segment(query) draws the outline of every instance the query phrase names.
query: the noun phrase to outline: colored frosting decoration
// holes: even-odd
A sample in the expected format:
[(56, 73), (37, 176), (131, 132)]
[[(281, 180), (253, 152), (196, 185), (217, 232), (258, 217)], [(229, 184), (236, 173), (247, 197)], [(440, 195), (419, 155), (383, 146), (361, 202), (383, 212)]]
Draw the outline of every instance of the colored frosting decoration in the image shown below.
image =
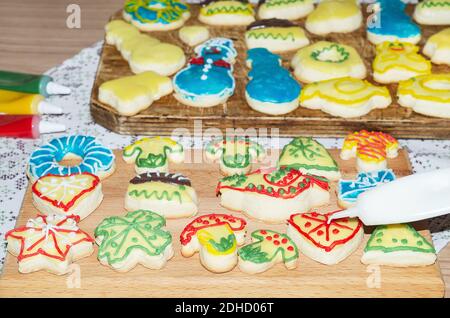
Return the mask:
[[(437, 64), (445, 64), (450, 66), (450, 28), (447, 28), (440, 31), (429, 37), (423, 49), (423, 53), (430, 58), (432, 63)], [(450, 16), (449, 19), (450, 22)]]
[(423, 0), (416, 5), (413, 15), (414, 18), (418, 23), (426, 25), (450, 25), (450, 0)]
[(123, 14), (124, 19), (130, 22), (141, 30), (145, 31), (168, 30), (175, 29), (183, 25), (186, 20), (190, 18), (189, 7), (185, 2), (174, 0), (126, 0), (124, 7)]
[(212, 160), (220, 160), (220, 169), (223, 174), (227, 175), (247, 173), (251, 170), (252, 162), (262, 160), (265, 156), (265, 151), (263, 147), (256, 142), (252, 141), (248, 138), (240, 137), (236, 137), (219, 138), (211, 141), (207, 146), (205, 150), (207, 159)]
[(85, 232), (80, 229), (77, 225), (79, 218), (75, 216), (51, 215), (45, 216), (39, 215), (34, 219), (29, 219), (25, 226), (19, 227), (6, 233), (5, 237), (8, 243), (8, 251), (15, 256), (17, 256), (19, 267), (19, 272), (26, 273), (43, 270), (59, 275), (66, 274), (69, 270), (71, 263), (77, 260), (90, 255), (93, 251), (93, 244), (94, 240)]
[[(31, 155), (27, 170), (28, 177), (33, 181), (45, 175), (51, 174), (54, 175), (62, 175), (79, 174), (85, 172), (97, 175), (101, 179), (106, 177), (113, 173), (115, 169), (114, 155), (112, 151), (98, 142), (94, 136), (71, 135), (53, 139), (46, 144), (36, 149)], [(65, 166), (58, 163), (64, 159), (75, 158), (82, 158), (81, 164), (70, 166)]]
[(304, 17), (314, 10), (314, 0), (263, 0), (259, 2), (258, 13), (258, 17), (261, 19), (270, 19), (275, 18), (291, 20), (296, 20)]
[(361, 58), (356, 50), (352, 47), (342, 44), (325, 41), (319, 41), (297, 51), (291, 61), (291, 65), (294, 69), (294, 73), (297, 79), (303, 82), (309, 83), (319, 81), (343, 77), (350, 77), (362, 79), (366, 77), (366, 68)]
[(105, 218), (96, 228), (94, 234), (96, 238), (96, 242), (99, 246), (97, 256), (101, 264), (108, 266), (118, 271), (124, 272), (130, 270), (139, 264), (151, 269), (161, 269), (173, 255), (172, 241), (172, 237), (170, 233), (164, 229), (165, 223), (165, 219), (161, 216), (151, 211), (139, 210), (127, 213), (125, 216), (113, 216)]
[(202, 6), (198, 16), (199, 21), (211, 25), (247, 25), (255, 21), (254, 14), (254, 10), (252, 5), (244, 1), (230, 0), (206, 0), (201, 3)]
[(355, 157), (357, 158), (357, 165), (358, 171), (363, 172), (375, 171), (377, 170), (386, 169), (387, 165), (386, 158), (395, 158), (398, 154), (399, 145), (396, 139), (390, 135), (382, 132), (369, 132), (365, 130), (352, 133), (347, 136), (344, 141), (340, 156), (344, 160), (348, 160)]
[(380, 185), (395, 180), (395, 175), (392, 170), (388, 169), (386, 170), (381, 170), (369, 172), (362, 172), (358, 174), (356, 180), (347, 180), (341, 179), (338, 183), (338, 195), (339, 205), (343, 207), (347, 208), (354, 205), (359, 195)]
[(293, 78), (289, 71), (281, 66), (281, 58), (264, 48), (254, 48), (247, 51), (247, 62), (251, 69), (248, 74), (250, 80), (246, 86), (246, 99), (251, 108), (264, 113), (275, 114), (273, 115), (285, 114), (297, 108), (298, 106), (298, 98), (300, 94), (301, 88), (300, 84)]
[(99, 101), (112, 107), (120, 114), (126, 116), (132, 116), (151, 106), (153, 102), (169, 94), (173, 91), (172, 83), (169, 77), (163, 76), (151, 71), (147, 71), (136, 75), (127, 76), (104, 82), (100, 85), (98, 97)]
[(257, 273), (264, 272), (278, 263), (284, 263), (287, 269), (292, 269), (296, 268), (299, 255), (295, 243), (285, 234), (270, 230), (256, 230), (251, 234), (252, 242), (249, 244), (242, 247), (238, 250), (239, 258), (239, 262), (238, 264), (241, 271), (252, 273)]
[(400, 81), (397, 92), (398, 101), (401, 106), (412, 108), (415, 112), (426, 115), (435, 117), (450, 118), (450, 74), (434, 74), (418, 76), (405, 81)]
[(349, 118), (362, 116), (368, 113), (373, 109), (384, 108), (388, 107), (392, 101), (389, 91), (386, 87), (378, 87), (365, 80), (357, 79), (349, 77), (344, 77), (318, 82), (310, 83), (303, 87), (300, 97), (300, 105), (310, 109), (319, 109), (334, 116)]
[(412, 21), (412, 19), (405, 11), (407, 2), (402, 0), (377, 0), (374, 7), (373, 19), (368, 21), (367, 26), (367, 37), (370, 42), (374, 44), (379, 44), (385, 41), (396, 41), (407, 42), (415, 44), (419, 42), (421, 37), (420, 27)]
[(296, 169), (302, 172), (325, 177), (331, 180), (338, 180), (341, 175), (337, 163), (323, 145), (310, 137), (296, 137), (291, 140), (291, 142), (284, 147), (280, 155), (278, 163), (278, 167), (286, 167)]
[(234, 93), (235, 85), (235, 81), (233, 75), (233, 64), (237, 53), (231, 40), (224, 38), (213, 38), (196, 47), (195, 49), (196, 57), (190, 60), (188, 66), (177, 73), (173, 79), (173, 83), (175, 91), (174, 97), (183, 104), (200, 107), (209, 107), (224, 103)]
[(373, 76), (375, 81), (382, 83), (393, 83), (408, 79), (415, 76), (430, 74), (431, 72), (431, 63), (418, 53), (419, 47), (409, 43), (403, 42), (384, 42), (376, 46), (376, 55), (373, 64)]
[(132, 144), (123, 148), (123, 157), (124, 161), (130, 164), (135, 163), (135, 169), (137, 173), (154, 172), (158, 171), (163, 172), (168, 172), (169, 162), (178, 163), (182, 163), (184, 160), (184, 150), (182, 145), (170, 138), (157, 136), (158, 137), (144, 138), (140, 139)]

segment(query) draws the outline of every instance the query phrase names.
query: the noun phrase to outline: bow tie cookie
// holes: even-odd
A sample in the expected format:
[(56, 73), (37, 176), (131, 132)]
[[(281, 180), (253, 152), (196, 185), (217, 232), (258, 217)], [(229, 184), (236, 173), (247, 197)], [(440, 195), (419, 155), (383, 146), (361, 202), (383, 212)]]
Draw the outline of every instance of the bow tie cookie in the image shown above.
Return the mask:
[(400, 82), (397, 91), (398, 101), (401, 106), (412, 108), (415, 112), (425, 115), (444, 118), (450, 118), (450, 74), (431, 74), (414, 77), (408, 80)]
[(246, 44), (249, 49), (258, 48), (265, 48), (272, 52), (284, 52), (298, 49), (309, 44), (309, 40), (306, 36), (304, 30), (299, 26), (287, 20), (283, 20), (272, 18), (273, 19), (259, 20), (247, 26), (247, 30), (245, 34), (245, 40)]
[(395, 83), (415, 76), (429, 74), (431, 73), (431, 63), (418, 53), (419, 47), (409, 43), (403, 42), (384, 42), (376, 46), (376, 55), (373, 64), (373, 76), (374, 80), (380, 83)]
[(235, 88), (235, 80), (233, 76), (233, 64), (237, 55), (236, 51), (231, 40), (224, 38), (213, 38), (196, 47), (195, 49), (196, 57), (190, 60), (188, 66), (177, 73), (173, 79), (173, 84), (175, 92), (174, 97), (180, 102), (189, 106), (202, 107), (210, 107), (225, 103), (230, 96), (233, 95)]
[(219, 160), (221, 173), (225, 175), (242, 174), (248, 173), (251, 169), (253, 161), (260, 161), (264, 159), (266, 153), (263, 147), (256, 142), (254, 142), (247, 138), (233, 137), (235, 138), (228, 137), (230, 138), (219, 138), (210, 142), (205, 149), (205, 154), (207, 159), (216, 161)]
[(103, 199), (102, 187), (99, 179), (97, 176), (87, 172), (79, 174), (61, 175), (46, 175), (39, 178), (32, 186), (32, 193), (33, 203), (38, 210), (47, 215), (54, 214), (71, 215), (75, 215), (83, 219), (95, 210), (99, 205)]
[(169, 94), (173, 91), (172, 81), (169, 77), (163, 76), (151, 71), (147, 71), (136, 75), (128, 76), (108, 81), (101, 84), (99, 88), (99, 101), (116, 109), (119, 114), (126, 116), (132, 116), (151, 106), (152, 103), (160, 98)]
[(413, 15), (414, 19), (419, 23), (425, 25), (446, 25), (450, 24), (450, 0), (424, 0), (416, 5)]
[(303, 82), (308, 83), (343, 77), (350, 77), (362, 79), (366, 78), (366, 68), (361, 58), (356, 50), (352, 47), (346, 45), (325, 41), (320, 41), (298, 50), (291, 61), (291, 65), (294, 69), (294, 73), (297, 79)]
[(328, 218), (335, 212), (331, 212), (326, 214), (321, 214), (314, 212), (309, 213), (297, 214), (292, 215), (288, 221), (287, 235), (292, 238), (301, 253), (322, 264), (331, 265), (337, 264), (342, 261), (355, 251), (362, 242), (364, 236), (363, 223), (356, 218), (350, 218), (334, 219), (329, 223)]
[(373, 18), (367, 22), (367, 39), (374, 44), (379, 44), (388, 41), (398, 41), (416, 44), (421, 40), (421, 32), (419, 27), (414, 23), (409, 15), (405, 11), (407, 1), (400, 0), (377, 0), (373, 6), (374, 9)]
[(360, 172), (367, 172), (381, 170), (387, 168), (387, 158), (397, 158), (399, 145), (396, 139), (388, 134), (380, 132), (370, 132), (363, 130), (348, 135), (345, 139), (343, 145), (340, 155), (341, 159), (346, 160), (356, 157), (357, 169)]
[(46, 216), (39, 215), (34, 219), (29, 219), (25, 226), (19, 227), (6, 233), (5, 237), (8, 243), (7, 248), (10, 253), (18, 258), (19, 272), (24, 273), (29, 273), (42, 270), (58, 275), (62, 275), (68, 273), (71, 263), (92, 254), (94, 250), (93, 245), (94, 240), (85, 232), (80, 229), (77, 225), (79, 218), (75, 216), (67, 216), (52, 214)]
[(436, 252), (433, 246), (409, 224), (393, 224), (379, 226), (374, 230), (369, 239), (365, 248), (361, 261), (364, 264), (369, 264), (384, 265), (396, 267), (425, 266), (434, 264), (436, 260)]
[(196, 193), (189, 179), (179, 174), (175, 174), (155, 172), (150, 172), (138, 175), (130, 180), (125, 199), (125, 210), (132, 211), (142, 209), (153, 211), (167, 218), (180, 218), (194, 216), (198, 210), (198, 202)]
[(284, 147), (280, 155), (278, 163), (278, 167), (286, 167), (299, 170), (301, 172), (324, 177), (330, 180), (338, 180), (341, 176), (338, 166), (336, 162), (322, 144), (310, 137), (298, 137), (291, 140), (291, 142)]
[(178, 33), (179, 36), (181, 41), (192, 47), (197, 45), (207, 40), (210, 36), (208, 28), (204, 26), (196, 25), (194, 26), (185, 26), (180, 29)]
[(113, 216), (105, 218), (97, 227), (95, 230), (96, 243), (99, 245), (97, 257), (101, 264), (109, 267), (119, 272), (126, 272), (134, 268), (136, 265), (140, 264), (149, 269), (159, 269), (163, 268), (169, 259), (173, 257), (172, 237), (170, 233), (164, 229), (165, 223), (165, 219), (161, 216), (150, 211), (138, 210), (139, 211), (130, 212), (123, 216)]
[(306, 20), (305, 26), (308, 31), (314, 34), (321, 35), (326, 35), (333, 32), (340, 33), (346, 33), (355, 31), (361, 26), (363, 18), (358, 2), (355, 0), (322, 0), (313, 12), (309, 14)]
[(216, 273), (221, 273), (231, 271), (238, 264), (237, 247), (244, 244), (246, 232), (245, 228), (247, 223), (244, 219), (224, 214), (206, 214), (195, 219), (185, 227), (180, 236), (181, 248), (181, 254), (185, 257), (190, 257), (199, 251), (201, 264), (210, 271)]
[(202, 7), (200, 10), (198, 17), (199, 21), (211, 25), (247, 25), (255, 21), (254, 12), (252, 5), (244, 1), (230, 0), (206, 0), (201, 3)]
[(216, 189), (216, 194), (221, 197), (221, 205), (228, 209), (235, 211), (240, 211), (253, 218), (270, 223), (282, 223), (286, 221), (293, 212), (298, 211), (306, 211), (313, 207), (321, 206), (328, 203), (330, 198), (328, 181), (324, 178), (302, 173), (296, 169), (286, 168), (276, 169), (272, 168), (267, 170), (258, 170), (246, 175), (235, 175), (222, 178), (219, 182)]
[(124, 148), (122, 156), (125, 162), (129, 164), (135, 163), (135, 173), (158, 172), (168, 172), (169, 162), (178, 163), (182, 163), (184, 160), (184, 151), (183, 146), (171, 138), (156, 136), (157, 137), (143, 138)]
[(365, 80), (358, 79), (347, 77), (335, 79), (311, 83), (303, 87), (300, 96), (300, 105), (306, 108), (313, 109), (319, 109), (334, 116), (346, 118), (352, 118), (362, 116), (368, 113), (373, 109), (384, 108), (388, 107), (392, 101), (389, 91), (386, 87), (378, 87)]
[(423, 49), (423, 54), (429, 57), (432, 63), (437, 64), (445, 64), (450, 66), (450, 27), (440, 31), (431, 36), (427, 41)]
[(290, 72), (281, 66), (281, 58), (264, 48), (254, 48), (247, 51), (247, 64), (251, 69), (248, 74), (250, 80), (246, 86), (246, 98), (247, 102), (252, 109), (264, 113), (274, 115), (279, 115), (288, 113), (294, 110), (298, 107), (301, 88), (300, 84), (294, 79)]
[(314, 10), (314, 0), (263, 0), (259, 1), (258, 16), (261, 19), (270, 19), (274, 18), (292, 20), (297, 20), (302, 18), (306, 16)]
[(182, 26), (186, 20), (190, 18), (189, 6), (183, 2), (175, 0), (126, 0), (123, 11), (123, 16), (125, 20), (130, 22), (142, 31), (164, 31), (176, 29)]

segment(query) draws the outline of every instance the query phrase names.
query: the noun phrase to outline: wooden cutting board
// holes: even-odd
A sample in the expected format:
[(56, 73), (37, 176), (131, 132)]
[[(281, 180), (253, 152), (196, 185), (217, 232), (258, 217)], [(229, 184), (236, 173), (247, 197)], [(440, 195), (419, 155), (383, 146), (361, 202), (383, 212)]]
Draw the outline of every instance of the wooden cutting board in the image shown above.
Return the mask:
[[(311, 110), (301, 107), (291, 113), (280, 116), (273, 116), (257, 112), (248, 106), (245, 99), (245, 89), (248, 69), (245, 65), (246, 49), (244, 39), (245, 27), (224, 27), (208, 26), (212, 37), (226, 37), (232, 39), (238, 52), (238, 57), (234, 67), (236, 86), (235, 94), (225, 104), (207, 108), (199, 108), (186, 106), (180, 103), (171, 95), (166, 96), (155, 102), (149, 108), (134, 116), (128, 117), (120, 115), (112, 108), (98, 100), (98, 88), (103, 82), (133, 74), (128, 65), (114, 46), (104, 44), (99, 65), (91, 96), (91, 113), (95, 121), (106, 128), (122, 134), (159, 135), (170, 135), (175, 128), (188, 128), (192, 135), (201, 134), (201, 130), (195, 131), (195, 120), (201, 120), (202, 129), (213, 127), (223, 130), (230, 127), (239, 128), (278, 128), (281, 136), (291, 137), (301, 135), (312, 136), (344, 136), (352, 131), (364, 129), (379, 130), (392, 134), (398, 138), (423, 138), (446, 139), (450, 138), (450, 119), (433, 118), (415, 113), (410, 109), (398, 105), (396, 101), (397, 84), (388, 85), (393, 101), (392, 105), (385, 109), (375, 110), (362, 117), (347, 119), (331, 116), (319, 110)], [(332, 41), (352, 46), (357, 50), (363, 59), (369, 74), (367, 79), (373, 83), (371, 64), (375, 55), (375, 47), (366, 40), (365, 26), (356, 31), (346, 34), (333, 33), (324, 37), (305, 32), (312, 43), (321, 40)], [(179, 40), (178, 30), (166, 32), (152, 32), (151, 34), (162, 41), (178, 45), (184, 49), (187, 59), (193, 58), (193, 50)], [(430, 36), (446, 26), (422, 26), (422, 35), (421, 48)], [(192, 16), (185, 25), (201, 24), (197, 19), (199, 5), (191, 5)], [(433, 65), (433, 72), (438, 73), (450, 72), (450, 67)], [(282, 55), (284, 66), (288, 68), (290, 60), (295, 51)], [(117, 12), (111, 19), (121, 19), (121, 12)], [(366, 19), (369, 14), (364, 4), (362, 10)], [(305, 18), (295, 22), (304, 28)], [(412, 12), (413, 6), (409, 5), (408, 12)]]
[[(167, 220), (167, 228), (173, 235), (175, 255), (162, 270), (150, 270), (140, 266), (127, 273), (118, 273), (100, 264), (96, 259), (97, 247), (94, 254), (77, 262), (74, 268), (76, 273), (63, 276), (58, 276), (43, 272), (24, 274), (18, 272), (16, 258), (8, 254), (3, 273), (0, 279), (0, 297), (48, 297), (228, 297), (444, 297), (444, 286), (438, 264), (419, 268), (398, 268), (367, 266), (360, 263), (360, 259), (371, 229), (367, 228), (364, 243), (360, 245), (356, 252), (339, 264), (330, 266), (320, 264), (300, 254), (298, 266), (295, 270), (287, 270), (280, 264), (263, 274), (251, 275), (240, 272), (238, 268), (223, 274), (214, 274), (204, 269), (200, 263), (198, 254), (190, 258), (184, 258), (180, 253), (179, 236), (184, 227), (191, 219)], [(117, 171), (103, 182), (104, 200), (98, 209), (78, 224), (92, 236), (96, 226), (107, 216), (125, 214), (124, 199), (128, 182), (134, 175), (134, 166), (125, 164), (120, 157), (120, 152), (116, 150), (117, 160)], [(230, 213), (219, 205), (219, 198), (215, 198), (215, 188), (220, 175), (216, 164), (208, 163), (185, 163), (171, 166), (171, 171), (182, 173), (190, 178), (200, 200), (200, 214), (217, 213)], [(389, 161), (389, 165), (399, 177), (412, 173), (406, 150), (401, 150), (398, 157)], [(28, 189), (17, 223), (18, 227), (24, 225), (28, 219), (34, 217), (38, 211), (32, 205), (30, 189)], [(339, 164), (344, 178), (352, 178), (356, 177), (355, 160), (341, 161), (336, 150), (331, 150), (332, 154)], [(286, 225), (270, 225), (248, 219), (248, 234), (259, 228), (264, 228), (285, 231)], [(332, 187), (331, 205), (316, 210), (325, 212), (337, 209), (334, 183)], [(423, 222), (415, 225), (426, 238), (431, 240), (427, 225)], [(196, 162), (203, 156), (200, 150), (189, 152), (186, 158), (196, 158)], [(80, 277), (81, 288), (68, 288), (74, 285), (75, 277)], [(379, 279), (380, 285), (378, 289), (375, 284), (366, 284)]]

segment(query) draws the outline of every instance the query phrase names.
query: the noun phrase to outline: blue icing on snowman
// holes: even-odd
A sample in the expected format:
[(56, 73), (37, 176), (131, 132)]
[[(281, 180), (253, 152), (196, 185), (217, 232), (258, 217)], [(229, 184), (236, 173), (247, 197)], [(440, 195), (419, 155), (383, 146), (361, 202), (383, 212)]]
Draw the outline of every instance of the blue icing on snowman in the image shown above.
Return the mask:
[(232, 73), (234, 61), (237, 53), (233, 46), (233, 42), (225, 38), (213, 38), (200, 45), (195, 48), (196, 57), (191, 59), (188, 66), (177, 73), (173, 80), (175, 96), (180, 102), (190, 105), (204, 107), (214, 106), (224, 102), (234, 93), (235, 85), (235, 81)]
[(375, 4), (378, 8), (379, 12), (376, 17), (377, 20), (367, 24), (367, 31), (377, 36), (394, 37), (394, 39), (384, 39), (387, 40), (398, 40), (400, 41), (418, 37), (417, 42), (420, 38), (420, 33), (421, 35), (420, 27), (412, 21), (411, 17), (405, 13), (406, 3), (401, 0), (377, 0)]
[(246, 87), (246, 94), (252, 99), (261, 102), (275, 104), (290, 103), (298, 99), (301, 89), (300, 84), (291, 76), (290, 72), (280, 65), (281, 60), (279, 56), (270, 52), (264, 48), (254, 48), (247, 51), (247, 62), (251, 69), (248, 74), (250, 80)]

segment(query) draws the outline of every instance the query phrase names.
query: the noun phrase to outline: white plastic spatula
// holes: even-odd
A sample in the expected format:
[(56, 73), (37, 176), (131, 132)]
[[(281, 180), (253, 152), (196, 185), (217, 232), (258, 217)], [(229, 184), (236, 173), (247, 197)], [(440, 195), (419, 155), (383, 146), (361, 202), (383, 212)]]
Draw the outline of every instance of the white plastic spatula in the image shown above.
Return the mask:
[(355, 206), (345, 210), (333, 214), (329, 220), (345, 217), (357, 217), (366, 225), (380, 225), (413, 222), (450, 213), (450, 168), (415, 174), (397, 179), (389, 183), (383, 184), (373, 189), (361, 194), (357, 199)]

